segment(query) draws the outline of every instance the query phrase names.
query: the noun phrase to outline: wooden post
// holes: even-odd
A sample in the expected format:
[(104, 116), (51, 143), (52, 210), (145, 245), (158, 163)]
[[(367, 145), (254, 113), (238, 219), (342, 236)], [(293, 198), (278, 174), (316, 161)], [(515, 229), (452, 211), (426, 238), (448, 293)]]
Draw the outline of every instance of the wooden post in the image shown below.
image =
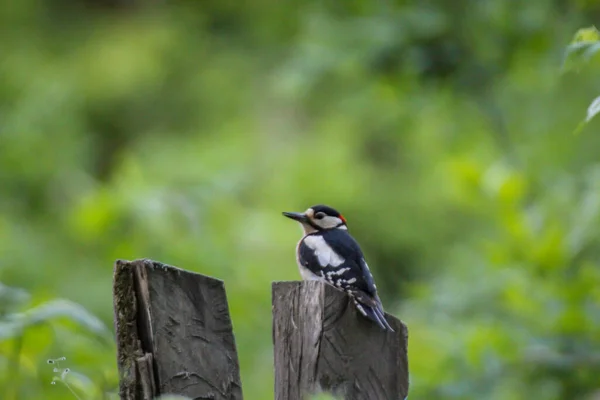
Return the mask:
[(122, 400), (150, 400), (159, 395), (166, 394), (184, 395), (195, 399), (228, 400), (242, 400), (242, 395), (238, 361), (223, 281), (148, 260), (125, 261), (119, 260), (115, 264), (113, 288), (116, 337), (118, 352), (118, 365), (121, 378), (120, 385), (120, 396)]
[(315, 281), (299, 282), (275, 282), (272, 287), (273, 313), (273, 332), (275, 367), (275, 400), (304, 400), (309, 395), (324, 391), (347, 400), (371, 399), (404, 400), (408, 394), (407, 328), (401, 321), (386, 313), (387, 319), (396, 332), (385, 332), (374, 323), (360, 315), (346, 294), (324, 283)]

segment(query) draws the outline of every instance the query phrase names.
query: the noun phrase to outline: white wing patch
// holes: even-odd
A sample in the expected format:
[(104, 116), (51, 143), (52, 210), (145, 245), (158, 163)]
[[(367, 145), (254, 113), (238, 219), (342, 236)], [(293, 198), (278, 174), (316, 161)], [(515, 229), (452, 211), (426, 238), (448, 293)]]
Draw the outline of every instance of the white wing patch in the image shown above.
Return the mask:
[(329, 266), (336, 267), (342, 264), (345, 260), (332, 249), (321, 236), (317, 235), (310, 235), (305, 238), (304, 242), (308, 247), (314, 251), (315, 256), (316, 256), (321, 267)]

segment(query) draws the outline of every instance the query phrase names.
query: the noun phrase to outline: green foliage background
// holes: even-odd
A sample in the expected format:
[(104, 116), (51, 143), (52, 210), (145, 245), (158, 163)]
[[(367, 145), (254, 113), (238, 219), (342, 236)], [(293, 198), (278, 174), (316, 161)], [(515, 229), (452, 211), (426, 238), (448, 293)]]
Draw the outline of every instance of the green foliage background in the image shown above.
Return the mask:
[(407, 322), (410, 330), (411, 399), (592, 399), (600, 389), (600, 241), (600, 137), (596, 119), (572, 134), (600, 89), (596, 51), (565, 50), (579, 27), (593, 25), (600, 17), (600, 7), (589, 1), (530, 0), (526, 2), (494, 0), (420, 1), (194, 1), (181, 2), (97, 0), (75, 1), (24, 0), (1, 3), (0, 112), (0, 282), (0, 397), (4, 399), (74, 399), (63, 384), (50, 385), (55, 374), (45, 360), (65, 356), (60, 366), (72, 370), (65, 379), (81, 398), (115, 398), (117, 377), (112, 327), (112, 261), (146, 257), (225, 279), (240, 357), (244, 395), (249, 399), (272, 399), (270, 281), (299, 279), (292, 252), (301, 231), (279, 213), (325, 202), (341, 210), (367, 255), (387, 310)]

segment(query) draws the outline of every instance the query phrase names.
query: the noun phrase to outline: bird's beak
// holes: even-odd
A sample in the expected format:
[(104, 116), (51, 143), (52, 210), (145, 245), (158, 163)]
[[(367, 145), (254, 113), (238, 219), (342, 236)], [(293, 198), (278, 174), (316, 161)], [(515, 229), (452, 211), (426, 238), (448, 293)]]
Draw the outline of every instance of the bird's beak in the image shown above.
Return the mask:
[(293, 212), (283, 212), (282, 214), (287, 217), (291, 219), (295, 220), (299, 222), (305, 222), (309, 219), (308, 218), (305, 213)]

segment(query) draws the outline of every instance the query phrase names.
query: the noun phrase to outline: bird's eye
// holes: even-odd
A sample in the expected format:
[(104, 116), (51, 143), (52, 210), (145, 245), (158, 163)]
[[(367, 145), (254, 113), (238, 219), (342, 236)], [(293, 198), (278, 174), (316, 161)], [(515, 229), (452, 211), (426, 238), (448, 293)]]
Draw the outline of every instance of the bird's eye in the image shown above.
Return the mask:
[(315, 216), (315, 219), (323, 219), (325, 216), (326, 215), (322, 212), (318, 212)]

